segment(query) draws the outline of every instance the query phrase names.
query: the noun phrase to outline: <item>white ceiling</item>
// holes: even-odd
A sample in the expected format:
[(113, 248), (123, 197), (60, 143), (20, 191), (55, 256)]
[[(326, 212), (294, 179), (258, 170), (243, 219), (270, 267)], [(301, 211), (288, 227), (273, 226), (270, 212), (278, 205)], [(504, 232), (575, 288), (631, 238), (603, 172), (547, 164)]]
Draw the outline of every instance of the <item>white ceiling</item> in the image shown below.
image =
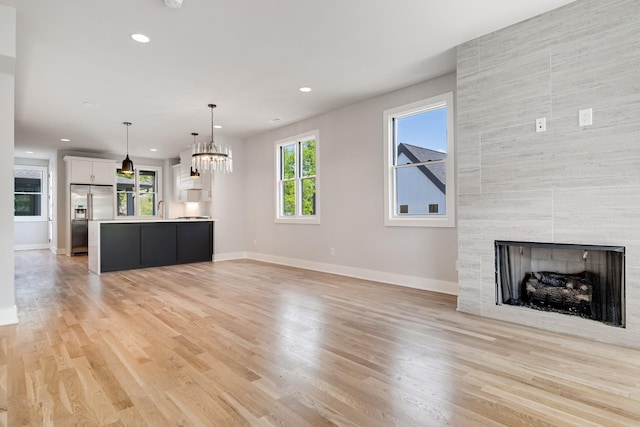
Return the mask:
[[(126, 149), (124, 121), (130, 121), (130, 155), (154, 158), (172, 158), (192, 142), (191, 132), (200, 132), (202, 141), (210, 136), (210, 113), (207, 103), (217, 103), (216, 122), (224, 127), (215, 134), (245, 137), (454, 71), (456, 45), (568, 3), (573, 0), (185, 0), (181, 9), (166, 8), (163, 0), (0, 0), (1, 4), (17, 8), (16, 105), (16, 156), (45, 158), (58, 149), (107, 152), (121, 157)], [(131, 41), (130, 33), (144, 33), (153, 39), (148, 45)], [(303, 85), (314, 89), (308, 94), (297, 91)]]

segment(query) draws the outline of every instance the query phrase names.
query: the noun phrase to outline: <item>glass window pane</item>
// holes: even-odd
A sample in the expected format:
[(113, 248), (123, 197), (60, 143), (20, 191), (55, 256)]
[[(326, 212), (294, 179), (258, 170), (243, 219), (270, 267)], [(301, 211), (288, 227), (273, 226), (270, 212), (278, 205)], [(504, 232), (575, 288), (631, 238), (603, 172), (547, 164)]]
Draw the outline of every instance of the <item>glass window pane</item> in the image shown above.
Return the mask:
[(124, 191), (134, 191), (135, 185), (135, 175), (122, 174), (121, 169), (117, 169), (117, 192)]
[(42, 191), (41, 186), (41, 178), (24, 178), (16, 177), (14, 181), (14, 191), (18, 193), (39, 193)]
[(140, 193), (139, 201), (140, 205), (140, 216), (151, 216), (155, 215), (156, 199), (156, 193)]
[(41, 216), (41, 194), (14, 194), (14, 216)]
[(396, 150), (396, 165), (400, 165), (418, 163), (437, 160), (443, 160), (447, 158), (448, 147), (447, 144), (447, 108), (443, 107), (394, 119), (395, 132), (396, 136), (395, 146)]
[(316, 207), (316, 178), (306, 178), (301, 180), (302, 188), (302, 215), (315, 215)]
[(282, 166), (281, 175), (281, 179), (290, 179), (295, 177), (295, 143), (290, 145), (282, 146), (281, 149), (281, 168)]
[(134, 194), (130, 192), (118, 192), (117, 195), (117, 216), (131, 216), (135, 215)]
[(282, 215), (291, 216), (296, 214), (296, 209), (295, 198), (296, 200), (295, 191), (295, 181), (287, 181), (282, 183), (282, 190)]
[(312, 176), (316, 174), (316, 143), (315, 139), (301, 142), (302, 159), (301, 170), (301, 177)]
[(401, 216), (414, 215), (446, 215), (446, 208), (445, 163), (438, 163), (431, 165), (424, 165), (412, 167), (396, 168), (396, 214)]
[(140, 192), (156, 192), (157, 185), (156, 180), (156, 171), (147, 171), (141, 170), (143, 171), (139, 171), (139, 180)]

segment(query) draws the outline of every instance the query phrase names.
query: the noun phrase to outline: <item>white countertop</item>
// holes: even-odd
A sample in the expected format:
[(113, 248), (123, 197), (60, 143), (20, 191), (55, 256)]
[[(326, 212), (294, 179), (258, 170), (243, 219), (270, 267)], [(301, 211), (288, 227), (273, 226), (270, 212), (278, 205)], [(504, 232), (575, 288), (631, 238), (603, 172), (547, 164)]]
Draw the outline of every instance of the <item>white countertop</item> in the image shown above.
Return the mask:
[(217, 219), (209, 218), (194, 218), (190, 219), (186, 218), (175, 218), (171, 219), (151, 218), (147, 219), (135, 218), (130, 218), (128, 219), (100, 220), (93, 220), (88, 222), (95, 223), (140, 223), (163, 222), (206, 222), (217, 221)]

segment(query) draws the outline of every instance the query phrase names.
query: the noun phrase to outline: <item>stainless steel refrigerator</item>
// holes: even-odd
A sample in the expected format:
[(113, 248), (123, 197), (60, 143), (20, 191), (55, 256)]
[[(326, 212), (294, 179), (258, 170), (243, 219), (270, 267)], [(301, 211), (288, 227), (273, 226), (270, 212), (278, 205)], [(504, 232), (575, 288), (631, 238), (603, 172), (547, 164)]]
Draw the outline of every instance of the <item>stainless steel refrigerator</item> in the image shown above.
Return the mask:
[(88, 249), (88, 220), (112, 220), (114, 217), (114, 197), (113, 186), (109, 185), (87, 185), (73, 184), (70, 186), (71, 202), (71, 255), (87, 253)]

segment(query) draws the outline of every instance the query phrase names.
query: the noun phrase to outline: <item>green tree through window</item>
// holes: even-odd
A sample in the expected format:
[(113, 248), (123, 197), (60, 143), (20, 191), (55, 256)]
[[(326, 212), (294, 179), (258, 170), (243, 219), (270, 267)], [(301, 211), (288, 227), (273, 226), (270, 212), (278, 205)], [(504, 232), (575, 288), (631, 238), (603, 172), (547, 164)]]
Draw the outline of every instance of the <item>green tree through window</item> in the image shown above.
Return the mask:
[(301, 174), (301, 182), (302, 192), (301, 196), (302, 200), (302, 215), (315, 215), (316, 179), (315, 180), (316, 169), (316, 140), (311, 140), (301, 143), (302, 159), (300, 176)]

